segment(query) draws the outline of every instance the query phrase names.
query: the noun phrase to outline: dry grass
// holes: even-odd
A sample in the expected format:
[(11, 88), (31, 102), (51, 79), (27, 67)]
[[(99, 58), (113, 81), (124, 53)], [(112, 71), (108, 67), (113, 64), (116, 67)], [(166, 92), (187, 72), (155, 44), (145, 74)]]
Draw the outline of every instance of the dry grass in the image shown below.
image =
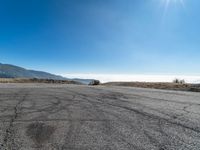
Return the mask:
[(159, 83), (143, 82), (109, 82), (102, 85), (113, 86), (122, 86), (135, 87), (146, 88), (161, 89), (170, 90), (174, 90), (189, 91), (200, 92), (200, 85), (188, 84), (172, 83)]
[(20, 78), (0, 78), (0, 83), (48, 83), (63, 84), (80, 84), (79, 82), (67, 80), (60, 80), (44, 79), (40, 79), (32, 78), (34, 79)]

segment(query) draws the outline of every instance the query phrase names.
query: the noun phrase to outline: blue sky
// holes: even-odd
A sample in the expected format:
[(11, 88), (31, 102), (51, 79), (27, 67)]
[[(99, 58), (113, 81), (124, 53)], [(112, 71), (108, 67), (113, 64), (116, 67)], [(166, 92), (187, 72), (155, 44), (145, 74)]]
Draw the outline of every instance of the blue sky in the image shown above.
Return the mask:
[(18, 65), (28, 68), (46, 71), (59, 74), (70, 73), (106, 73), (110, 74), (114, 73), (135, 74), (165, 74), (200, 75), (200, 17), (199, 0), (183, 0), (184, 5), (178, 0), (171, 0), (167, 8), (165, 4), (166, 0), (16, 0), (0, 0), (0, 62)]

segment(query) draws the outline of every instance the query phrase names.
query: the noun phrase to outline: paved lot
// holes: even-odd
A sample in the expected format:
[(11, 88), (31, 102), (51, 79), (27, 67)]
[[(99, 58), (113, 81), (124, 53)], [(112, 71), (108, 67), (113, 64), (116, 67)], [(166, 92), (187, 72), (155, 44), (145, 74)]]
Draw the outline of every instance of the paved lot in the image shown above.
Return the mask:
[(95, 87), (71, 85), (32, 84), (0, 84), (0, 149), (3, 150), (64, 150), (200, 150), (200, 93), (182, 92), (134, 88), (112, 87)]

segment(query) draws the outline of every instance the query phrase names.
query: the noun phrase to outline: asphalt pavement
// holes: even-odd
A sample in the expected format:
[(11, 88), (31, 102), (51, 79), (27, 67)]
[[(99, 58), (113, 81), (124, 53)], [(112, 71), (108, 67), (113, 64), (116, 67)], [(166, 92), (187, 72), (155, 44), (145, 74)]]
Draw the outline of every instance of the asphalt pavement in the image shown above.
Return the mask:
[(123, 87), (90, 86), (78, 85), (36, 84), (0, 84), (0, 150), (200, 150), (200, 93), (161, 90)]

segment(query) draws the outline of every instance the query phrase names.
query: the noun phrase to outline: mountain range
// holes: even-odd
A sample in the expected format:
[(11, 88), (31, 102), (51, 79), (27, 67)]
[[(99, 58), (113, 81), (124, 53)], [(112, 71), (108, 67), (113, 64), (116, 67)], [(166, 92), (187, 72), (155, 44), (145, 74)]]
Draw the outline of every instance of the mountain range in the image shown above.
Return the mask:
[(88, 84), (94, 79), (71, 79), (57, 75), (56, 75), (49, 73), (41, 71), (30, 70), (17, 66), (9, 64), (4, 64), (0, 63), (0, 78), (30, 78), (45, 79), (62, 80), (71, 80), (79, 82), (84, 84)]

